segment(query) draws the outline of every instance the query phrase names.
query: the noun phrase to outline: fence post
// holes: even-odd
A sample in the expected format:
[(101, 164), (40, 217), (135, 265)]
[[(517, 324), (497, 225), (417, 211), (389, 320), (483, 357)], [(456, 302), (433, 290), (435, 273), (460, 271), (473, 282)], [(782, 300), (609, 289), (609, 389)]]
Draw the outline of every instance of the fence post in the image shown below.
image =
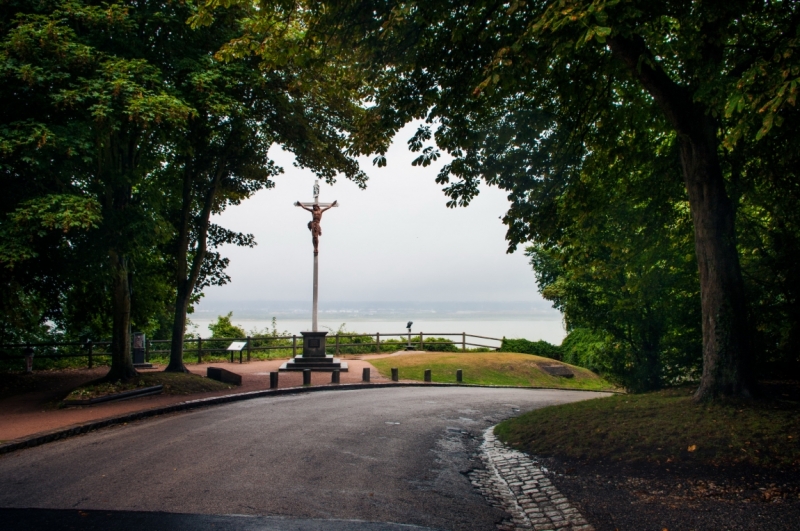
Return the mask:
[(93, 344), (91, 340), (87, 340), (88, 352), (88, 367), (89, 369), (93, 368)]
[(249, 335), (247, 338), (247, 347), (246, 345), (247, 351), (247, 361), (250, 362), (251, 360), (251, 338)]
[(151, 340), (146, 340), (145, 343), (145, 361), (149, 363), (150, 359), (150, 350)]
[(335, 354), (338, 355), (339, 355), (339, 349), (340, 337), (338, 331), (335, 337)]
[(420, 350), (423, 351), (424, 351), (424, 343), (423, 334), (420, 330)]
[(296, 357), (297, 353), (296, 342), (296, 335), (293, 335), (292, 338), (292, 343), (293, 357)]
[(376, 352), (379, 353), (380, 353), (380, 335), (379, 331), (376, 335)]
[(198, 364), (202, 364), (202, 337), (198, 335), (198, 347), (197, 352), (198, 360)]
[(466, 336), (465, 332), (462, 332), (462, 351), (465, 351), (466, 349)]

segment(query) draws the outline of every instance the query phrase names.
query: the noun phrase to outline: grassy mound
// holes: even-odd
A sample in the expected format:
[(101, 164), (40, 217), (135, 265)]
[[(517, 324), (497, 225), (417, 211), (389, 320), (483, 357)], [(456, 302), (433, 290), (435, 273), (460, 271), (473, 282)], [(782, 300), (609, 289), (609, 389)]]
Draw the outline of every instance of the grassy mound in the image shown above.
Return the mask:
[(431, 369), (433, 382), (456, 383), (456, 369), (463, 369), (463, 381), (468, 384), (497, 385), (593, 390), (610, 390), (613, 386), (592, 372), (575, 366), (567, 365), (574, 374), (573, 378), (551, 376), (542, 370), (543, 365), (560, 364), (552, 359), (532, 355), (513, 353), (467, 353), (437, 353), (413, 354), (370, 360), (383, 376), (390, 377), (392, 367), (398, 368), (400, 379), (423, 381), (425, 369)]
[(163, 385), (163, 394), (172, 395), (184, 395), (232, 389), (231, 385), (190, 373), (172, 373), (159, 372), (153, 373), (141, 374), (136, 378), (128, 382), (117, 382), (93, 381), (80, 386), (69, 393), (64, 399), (68, 400), (85, 400), (145, 387)]
[(596, 460), (612, 462), (718, 466), (740, 464), (772, 468), (800, 466), (800, 401), (790, 393), (774, 393), (771, 399), (746, 402), (736, 401), (708, 404), (699, 404), (692, 402), (689, 389), (673, 389), (638, 395), (620, 395), (539, 409), (500, 423), (494, 431), (502, 441), (536, 455)]

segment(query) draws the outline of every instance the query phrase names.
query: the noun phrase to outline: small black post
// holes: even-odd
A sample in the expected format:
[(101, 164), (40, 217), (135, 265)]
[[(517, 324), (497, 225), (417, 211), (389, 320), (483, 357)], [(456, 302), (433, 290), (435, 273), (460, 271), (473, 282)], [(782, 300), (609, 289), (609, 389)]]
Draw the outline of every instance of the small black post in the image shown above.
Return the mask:
[(278, 387), (278, 380), (279, 372), (271, 372), (269, 373), (270, 379), (270, 389), (274, 389)]
[(432, 381), (431, 376), (431, 370), (429, 369), (425, 369), (424, 374), (424, 381), (426, 382), (430, 382)]
[(247, 338), (247, 361), (250, 362), (251, 360), (251, 338), (249, 335)]
[(93, 366), (93, 344), (91, 339), (88, 339), (86, 344), (88, 351), (88, 367), (90, 370)]
[(456, 379), (458, 383), (462, 383), (463, 381), (463, 373), (462, 369), (458, 369), (456, 372)]
[(33, 373), (33, 367), (34, 349), (28, 343), (25, 349), (26, 373)]
[(146, 340), (145, 343), (145, 362), (149, 364), (150, 358), (150, 354), (151, 340)]
[(335, 384), (339, 384), (340, 382), (340, 370), (336, 369), (332, 371), (332, 374), (331, 383)]
[(296, 335), (293, 335), (292, 338), (292, 345), (293, 357), (296, 357), (297, 353), (297, 339)]
[(391, 379), (396, 382), (399, 381), (399, 372), (398, 368), (391, 368)]
[(362, 373), (362, 381), (367, 382), (371, 381), (370, 380), (370, 369), (368, 368), (363, 368)]
[(311, 371), (310, 369), (307, 369), (303, 370), (303, 385), (306, 386), (310, 386), (311, 384)]
[(202, 364), (202, 337), (198, 335), (198, 347), (197, 352), (198, 360), (198, 364)]

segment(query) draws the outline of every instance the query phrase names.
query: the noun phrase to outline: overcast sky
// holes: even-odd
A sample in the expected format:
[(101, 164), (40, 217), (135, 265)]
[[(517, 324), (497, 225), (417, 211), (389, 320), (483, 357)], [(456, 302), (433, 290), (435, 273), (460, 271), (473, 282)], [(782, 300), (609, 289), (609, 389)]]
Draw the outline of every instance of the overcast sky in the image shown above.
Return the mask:
[[(400, 132), (388, 154), (388, 167), (376, 168), (368, 158), (361, 163), (370, 178), (366, 191), (342, 177), (332, 187), (321, 181), (321, 202), (339, 201), (340, 206), (323, 214), (320, 250), (320, 299), (335, 301), (523, 301), (545, 305), (536, 289), (535, 278), (522, 248), (513, 254), (506, 254), (505, 227), (499, 218), (509, 207), (505, 192), (486, 186), (468, 208), (449, 209), (435, 177), (444, 160), (426, 168), (410, 166), (415, 154), (408, 152), (406, 142), (417, 126), (412, 124)], [(254, 234), (258, 245), (253, 249), (225, 246), (221, 252), (231, 260), (228, 272), (233, 281), (226, 286), (206, 288), (204, 305), (253, 300), (310, 300), (313, 260), (311, 237), (307, 225), (311, 214), (293, 205), (294, 201), (311, 201), (314, 174), (292, 166), (293, 156), (275, 147), (270, 154), (286, 171), (277, 177), (275, 189), (262, 191), (240, 205), (232, 207), (213, 221), (227, 228)]]

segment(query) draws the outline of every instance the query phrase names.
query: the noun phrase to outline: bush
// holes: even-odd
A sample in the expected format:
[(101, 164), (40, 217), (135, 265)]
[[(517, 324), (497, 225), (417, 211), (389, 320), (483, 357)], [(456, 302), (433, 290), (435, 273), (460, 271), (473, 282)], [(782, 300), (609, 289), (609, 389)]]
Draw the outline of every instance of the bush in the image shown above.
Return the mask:
[(538, 356), (561, 360), (562, 356), (560, 347), (549, 343), (543, 340), (533, 342), (525, 339), (509, 339), (503, 338), (499, 351), (504, 352), (512, 352), (536, 355)]
[(587, 328), (575, 328), (565, 337), (560, 347), (563, 361), (570, 364), (586, 368), (598, 373), (608, 373), (608, 361), (609, 339), (606, 335)]

